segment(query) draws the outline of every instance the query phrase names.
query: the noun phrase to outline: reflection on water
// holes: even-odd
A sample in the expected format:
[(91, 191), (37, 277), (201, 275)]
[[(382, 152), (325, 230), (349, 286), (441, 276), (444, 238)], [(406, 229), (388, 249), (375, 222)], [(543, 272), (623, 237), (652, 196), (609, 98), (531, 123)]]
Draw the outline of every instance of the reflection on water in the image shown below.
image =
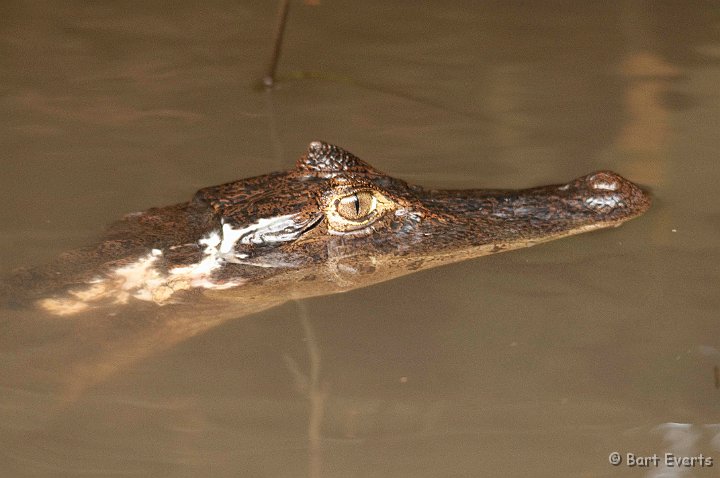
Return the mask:
[(322, 476), (322, 425), (328, 394), (327, 383), (321, 381), (321, 353), (316, 337), (307, 314), (307, 309), (302, 303), (298, 303), (299, 311), (304, 333), (304, 340), (307, 346), (309, 370), (306, 374), (302, 372), (297, 362), (290, 355), (284, 355), (288, 368), (292, 373), (297, 388), (300, 393), (306, 396), (309, 402), (308, 425), (308, 475), (312, 477)]
[[(0, 342), (0, 468), (6, 476), (349, 476), (604, 476), (621, 472), (607, 463), (610, 452), (720, 457), (715, 369), (720, 364), (716, 332), (720, 210), (716, 202), (719, 51), (713, 6), (706, 4), (576, 4), (559, 14), (553, 6), (443, 1), (441, 5), (331, 2), (293, 3), (279, 76), (298, 77), (297, 72), (319, 72), (315, 79), (285, 80), (270, 95), (252, 89), (267, 62), (276, 4), (137, 5), (131, 10), (113, 2), (73, 5), (9, 3), (0, 22), (0, 69), (3, 78), (0, 144), (3, 154), (0, 272), (22, 265), (39, 264), (90, 241), (106, 224), (130, 211), (188, 200), (197, 188), (288, 167), (310, 139), (321, 138), (345, 145), (385, 171), (413, 182), (440, 187), (520, 187), (558, 182), (605, 167), (652, 188), (656, 206), (643, 218), (618, 229), (421, 273), (349, 293), (288, 303), (222, 324), (152, 355), (108, 350), (109, 338), (129, 338), (143, 311), (82, 324), (3, 309)], [(114, 357), (110, 374), (88, 385), (87, 371), (67, 365), (103, 354)], [(656, 467), (634, 470), (640, 476), (712, 476), (713, 470)]]

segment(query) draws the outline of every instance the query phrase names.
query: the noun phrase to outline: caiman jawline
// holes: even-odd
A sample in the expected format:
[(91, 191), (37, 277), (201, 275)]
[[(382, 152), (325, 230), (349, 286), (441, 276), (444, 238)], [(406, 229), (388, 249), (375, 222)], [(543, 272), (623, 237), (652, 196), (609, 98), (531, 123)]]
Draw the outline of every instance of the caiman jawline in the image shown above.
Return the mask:
[[(95, 278), (87, 287), (69, 291), (67, 297), (42, 299), (37, 303), (45, 310), (56, 315), (72, 315), (85, 311), (93, 305), (101, 303), (126, 304), (132, 298), (161, 305), (172, 303), (172, 297), (176, 292), (196, 288), (221, 290), (242, 286), (246, 281), (241, 278), (229, 281), (218, 282), (213, 279), (213, 274), (226, 263), (244, 264), (248, 255), (236, 252), (235, 248), (238, 243), (246, 244), (273, 243), (291, 240), (296, 237), (297, 233), (280, 233), (292, 225), (295, 214), (266, 218), (261, 218), (257, 222), (243, 228), (235, 229), (229, 223), (223, 222), (221, 231), (214, 231), (198, 241), (198, 245), (203, 247), (203, 258), (197, 263), (172, 268), (166, 273), (161, 272), (156, 265), (163, 256), (161, 249), (156, 249), (132, 263), (114, 269), (104, 278)], [(272, 267), (265, 262), (257, 267)]]

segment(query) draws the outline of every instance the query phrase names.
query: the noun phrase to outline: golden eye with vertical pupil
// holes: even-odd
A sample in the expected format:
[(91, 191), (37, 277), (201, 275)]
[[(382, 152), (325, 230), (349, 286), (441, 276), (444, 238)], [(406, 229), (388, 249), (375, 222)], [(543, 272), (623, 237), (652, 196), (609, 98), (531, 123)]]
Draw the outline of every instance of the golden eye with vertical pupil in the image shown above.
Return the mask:
[(340, 198), (337, 202), (336, 209), (339, 215), (350, 221), (361, 221), (367, 216), (373, 212), (376, 206), (376, 201), (374, 196), (369, 191), (360, 191), (351, 195)]
[(395, 203), (377, 191), (368, 189), (342, 193), (331, 196), (328, 200), (325, 212), (328, 222), (330, 233), (342, 233), (362, 230), (372, 224), (386, 212), (397, 207)]

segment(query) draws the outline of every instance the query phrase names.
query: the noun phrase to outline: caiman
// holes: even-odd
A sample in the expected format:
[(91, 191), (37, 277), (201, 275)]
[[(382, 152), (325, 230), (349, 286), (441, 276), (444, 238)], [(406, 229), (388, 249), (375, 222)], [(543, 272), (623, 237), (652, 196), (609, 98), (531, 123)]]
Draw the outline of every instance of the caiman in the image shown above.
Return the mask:
[[(47, 266), (18, 272), (10, 283), (8, 295), (17, 303), (26, 303), (50, 316), (77, 317), (86, 324), (102, 323), (103, 335), (112, 336), (112, 344), (103, 347), (107, 357), (84, 364), (89, 383), (136, 358), (176, 343), (223, 321), (265, 309), (289, 300), (336, 293), (367, 286), (417, 271), (490, 254), (521, 248), (579, 233), (616, 226), (643, 213), (651, 204), (647, 192), (611, 171), (598, 171), (563, 184), (519, 190), (438, 190), (422, 188), (384, 174), (336, 145), (313, 141), (293, 169), (200, 189), (189, 202), (128, 215), (110, 227), (96, 245), (64, 254)], [(130, 315), (119, 312), (127, 308), (136, 311)]]

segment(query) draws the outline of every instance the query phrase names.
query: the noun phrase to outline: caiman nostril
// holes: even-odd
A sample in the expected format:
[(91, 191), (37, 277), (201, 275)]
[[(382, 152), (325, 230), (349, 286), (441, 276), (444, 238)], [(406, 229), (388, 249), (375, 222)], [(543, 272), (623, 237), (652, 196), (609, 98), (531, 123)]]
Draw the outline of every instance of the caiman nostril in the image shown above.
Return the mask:
[(588, 185), (591, 189), (603, 191), (615, 191), (620, 189), (620, 182), (616, 175), (610, 173), (604, 172), (599, 172), (587, 177), (587, 181)]

